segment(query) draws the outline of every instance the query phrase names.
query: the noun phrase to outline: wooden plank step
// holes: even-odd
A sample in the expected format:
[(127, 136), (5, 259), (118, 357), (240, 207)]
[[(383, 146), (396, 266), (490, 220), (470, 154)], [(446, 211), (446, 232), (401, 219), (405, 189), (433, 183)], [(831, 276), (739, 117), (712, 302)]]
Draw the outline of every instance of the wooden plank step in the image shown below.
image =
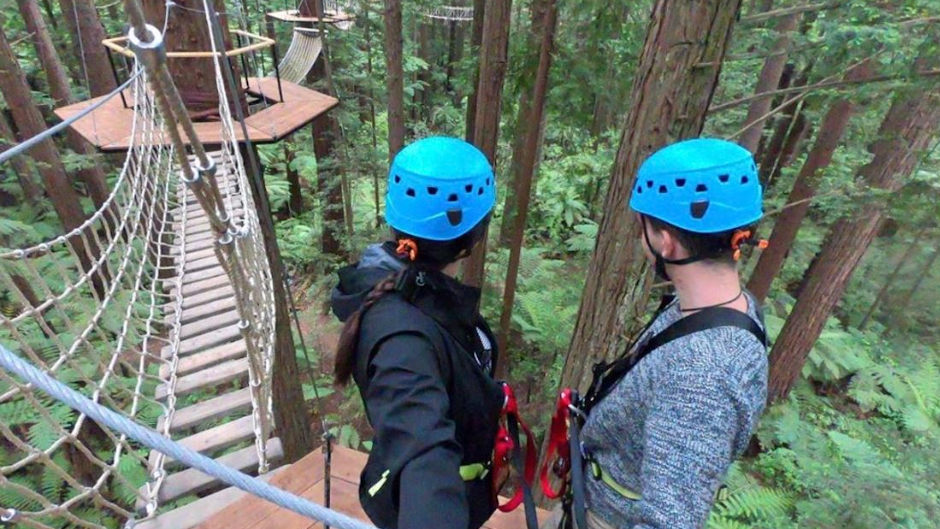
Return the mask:
[[(214, 255), (214, 239), (210, 237), (195, 241), (187, 241), (186, 246), (186, 250), (188, 255), (203, 251), (207, 249), (213, 250)], [(179, 260), (179, 256), (182, 246), (175, 246), (170, 249), (170, 254), (176, 256), (174, 257)]]
[[(222, 275), (226, 277), (226, 281), (228, 280), (227, 276), (221, 266), (219, 266), (202, 270), (195, 272), (184, 274), (183, 284), (188, 285), (191, 283), (202, 281)], [(187, 294), (184, 288), (184, 296)]]
[[(210, 240), (203, 243), (202, 242), (200, 247), (191, 247), (187, 244), (186, 260), (187, 264), (191, 262), (210, 257), (215, 257), (216, 255), (214, 246), (214, 242)], [(174, 258), (178, 262), (182, 259), (178, 255)]]
[(250, 389), (246, 387), (242, 389), (221, 395), (175, 411), (170, 426), (170, 432), (185, 430), (197, 426), (203, 422), (218, 419), (236, 413), (242, 414), (251, 408), (251, 400)]
[(220, 262), (213, 252), (210, 256), (192, 260), (187, 259), (184, 268), (184, 274), (194, 273), (198, 271), (220, 266)]
[(210, 291), (216, 297), (204, 303), (194, 306), (185, 307), (182, 312), (181, 321), (184, 325), (193, 321), (224, 312), (236, 309), (236, 301), (234, 297), (234, 290), (230, 287), (226, 288), (224, 287), (215, 291)]
[[(183, 304), (184, 308), (194, 306), (202, 302), (192, 303), (190, 302), (197, 295), (207, 291), (217, 289), (221, 287), (226, 287), (231, 288), (229, 278), (223, 271), (222, 275), (216, 275), (206, 279), (185, 281), (182, 288), (182, 295), (184, 299)], [(176, 294), (174, 289), (170, 294)]]
[[(247, 415), (238, 419), (202, 431), (177, 441), (188, 448), (207, 455), (234, 445), (254, 438), (251, 415)], [(167, 468), (176, 463), (172, 458), (167, 457), (164, 464)]]
[[(238, 340), (192, 355), (181, 358), (178, 364), (176, 372), (178, 377), (190, 374), (227, 361), (243, 357), (247, 354), (247, 347), (243, 340)], [(163, 364), (160, 368), (160, 376), (164, 379), (168, 379), (170, 374), (170, 364)]]
[[(153, 518), (137, 522), (134, 529), (191, 529), (212, 516), (219, 511), (232, 504), (251, 496), (235, 487), (230, 487), (206, 496), (184, 506), (161, 514)], [(263, 481), (270, 481), (282, 473), (289, 466), (283, 466), (260, 477)]]
[(184, 356), (196, 353), (212, 347), (240, 339), (242, 335), (237, 327), (232, 326), (219, 329), (197, 336), (180, 341), (179, 352), (180, 356)]
[(182, 325), (180, 332), (180, 338), (183, 340), (202, 335), (215, 330), (228, 326), (237, 325), (241, 318), (235, 309), (194, 321), (190, 323)]
[[(175, 394), (178, 398), (203, 388), (207, 389), (238, 380), (245, 381), (248, 377), (248, 362), (247, 357), (222, 363), (212, 368), (199, 371), (178, 378), (176, 383)], [(155, 391), (155, 399), (164, 400), (168, 395), (168, 384), (160, 384)]]
[(187, 233), (186, 237), (186, 241), (187, 245), (200, 243), (204, 241), (215, 241), (215, 235), (211, 232), (202, 232), (204, 233), (194, 234)]
[[(179, 472), (168, 475), (161, 486), (158, 495), (158, 503), (162, 504), (190, 494), (199, 493), (221, 485), (220, 481), (195, 469), (190, 468)], [(215, 460), (219, 463), (252, 475), (257, 475), (258, 458), (257, 451), (254, 445), (252, 445), (237, 451), (221, 456)], [(269, 463), (273, 465), (283, 459), (283, 449), (279, 438), (271, 438), (268, 443), (267, 455)], [(141, 488), (142, 493), (146, 491), (145, 486)]]

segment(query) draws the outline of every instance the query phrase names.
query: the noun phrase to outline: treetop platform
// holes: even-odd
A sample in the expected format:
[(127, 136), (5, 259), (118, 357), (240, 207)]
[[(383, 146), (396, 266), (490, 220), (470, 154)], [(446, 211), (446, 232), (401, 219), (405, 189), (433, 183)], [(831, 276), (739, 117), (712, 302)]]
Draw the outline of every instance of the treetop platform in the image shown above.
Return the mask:
[[(298, 129), (339, 104), (338, 99), (281, 79), (279, 88), (277, 78), (249, 78), (246, 93), (264, 102), (255, 105), (263, 107), (249, 115), (246, 119), (249, 140), (258, 145), (278, 142)], [(134, 116), (133, 95), (127, 90), (123, 97), (113, 97), (100, 107), (72, 125), (74, 130), (98, 149), (104, 152), (124, 152), (132, 145), (131, 129)], [(222, 123), (217, 121), (194, 122), (195, 130), (200, 140), (208, 146), (220, 145), (224, 140)], [(67, 119), (101, 99), (96, 98), (56, 109), (55, 114), (62, 119)], [(161, 135), (153, 138), (153, 141), (169, 145), (169, 138)], [(235, 133), (238, 140), (244, 139), (241, 127), (235, 127)]]
[[(266, 13), (266, 17), (283, 22), (298, 23), (316, 23), (320, 22), (320, 18), (315, 16), (302, 16), (298, 10), (285, 10)], [(323, 23), (333, 23), (346, 22), (354, 20), (354, 15), (340, 12), (332, 14), (327, 13), (323, 18)]]

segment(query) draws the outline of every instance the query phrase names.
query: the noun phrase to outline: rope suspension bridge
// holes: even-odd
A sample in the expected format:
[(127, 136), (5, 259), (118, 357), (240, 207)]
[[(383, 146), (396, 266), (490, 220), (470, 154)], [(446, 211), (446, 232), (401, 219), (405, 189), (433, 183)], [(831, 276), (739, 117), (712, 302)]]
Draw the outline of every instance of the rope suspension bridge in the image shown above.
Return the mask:
[[(365, 519), (356, 499), (358, 474), (365, 457), (348, 450), (336, 451), (338, 466), (331, 470), (319, 450), (291, 465), (280, 466), (285, 453), (275, 427), (272, 390), (276, 337), (275, 287), (256, 202), (259, 189), (249, 179), (250, 160), (239, 143), (249, 137), (243, 115), (234, 116), (225, 89), (235, 83), (221, 50), (219, 23), (207, 0), (202, 4), (212, 40), (211, 54), (219, 103), (219, 132), (209, 151), (200, 140), (166, 68), (161, 30), (145, 24), (136, 0), (125, 1), (132, 28), (127, 38), (134, 52), (131, 79), (112, 94), (64, 122), (70, 125), (125, 90), (130, 94), (132, 118), (124, 162), (107, 201), (77, 229), (43, 243), (0, 253), (0, 384), (0, 472), (0, 523), (39, 529), (136, 527), (150, 529), (201, 527), (254, 527), (262, 517), (275, 526), (279, 516), (303, 516), (307, 527), (319, 521), (336, 528), (363, 529), (371, 526), (311, 502), (315, 490), (329, 498), (329, 476), (335, 476), (343, 510)], [(521, 523), (522, 511), (494, 518), (487, 527), (509, 527)], [(218, 491), (188, 505), (176, 506), (176, 501), (206, 491)], [(5, 159), (30, 147), (29, 141), (3, 155)], [(235, 504), (245, 491), (257, 496)], [(243, 516), (246, 508), (254, 509), (254, 517)]]

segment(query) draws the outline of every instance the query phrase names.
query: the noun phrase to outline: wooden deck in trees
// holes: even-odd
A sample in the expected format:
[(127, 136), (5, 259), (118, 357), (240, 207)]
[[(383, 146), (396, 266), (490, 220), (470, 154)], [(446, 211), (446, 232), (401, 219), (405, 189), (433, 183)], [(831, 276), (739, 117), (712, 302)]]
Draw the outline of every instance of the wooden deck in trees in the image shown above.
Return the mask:
[[(257, 109), (246, 118), (249, 138), (256, 144), (261, 144), (277, 142), (331, 109), (339, 103), (337, 99), (316, 91), (282, 80), (281, 84), (282, 102), (278, 90), (277, 80), (273, 78), (249, 78), (247, 92), (251, 96), (261, 98), (266, 101), (252, 106)], [(119, 96), (112, 98), (96, 110), (73, 124), (72, 128), (98, 149), (105, 152), (125, 152), (133, 142), (131, 128), (134, 115), (133, 94), (125, 90), (124, 97), (128, 104), (127, 109)], [(199, 122), (194, 124), (197, 135), (207, 147), (217, 146), (224, 141), (221, 121)], [(101, 99), (96, 98), (56, 109), (55, 114), (62, 119), (67, 119)], [(235, 126), (236, 139), (243, 139), (241, 127)], [(157, 135), (152, 142), (159, 144), (163, 135)], [(164, 137), (164, 142), (168, 144), (169, 140)]]

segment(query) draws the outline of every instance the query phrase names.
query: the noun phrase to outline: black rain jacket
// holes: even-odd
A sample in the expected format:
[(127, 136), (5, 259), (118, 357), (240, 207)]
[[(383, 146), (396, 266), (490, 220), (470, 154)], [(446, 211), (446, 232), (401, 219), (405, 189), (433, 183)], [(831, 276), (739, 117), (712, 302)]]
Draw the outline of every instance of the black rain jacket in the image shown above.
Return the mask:
[(362, 315), (354, 376), (375, 434), (369, 459), (360, 477), (360, 502), (372, 521), (382, 529), (477, 529), (491, 516), (496, 507), (491, 475), (463, 482), (458, 471), (461, 465), (490, 462), (504, 398), (501, 386), (474, 358), (484, 347), (476, 331), (478, 327), (485, 332), (492, 346), (492, 366), (497, 362), (496, 340), (476, 309), (481, 292), (439, 272), (419, 272), (406, 266), (395, 256), (393, 243), (368, 247), (359, 263), (339, 270), (340, 284), (333, 290), (332, 309), (343, 322), (356, 310), (374, 285), (393, 274), (399, 274), (399, 289), (384, 296)]

